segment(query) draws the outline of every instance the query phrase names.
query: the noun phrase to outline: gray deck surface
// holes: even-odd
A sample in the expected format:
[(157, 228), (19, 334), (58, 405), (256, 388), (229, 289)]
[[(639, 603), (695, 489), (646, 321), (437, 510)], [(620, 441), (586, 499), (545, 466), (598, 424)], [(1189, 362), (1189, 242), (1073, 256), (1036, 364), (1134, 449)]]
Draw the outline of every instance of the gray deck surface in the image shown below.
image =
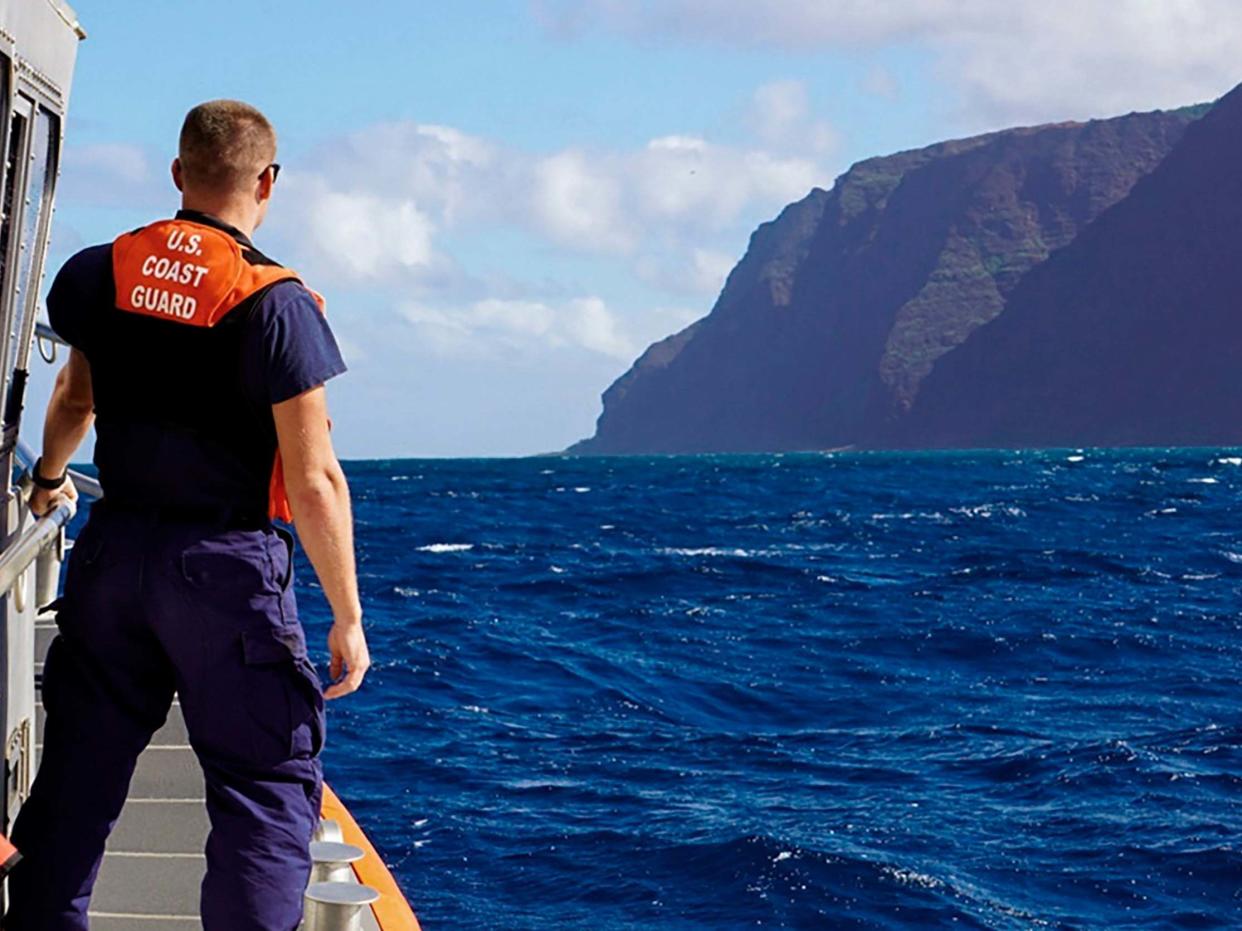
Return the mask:
[[(199, 888), (206, 864), (202, 853), (209, 826), (204, 805), (204, 785), (199, 765), (188, 743), (179, 705), (175, 704), (169, 719), (140, 757), (125, 808), (111, 836), (91, 902), (91, 931), (190, 931), (202, 928), (198, 916)], [(42, 659), (56, 630), (54, 621), (46, 614), (37, 623), (36, 657)], [(370, 909), (363, 911), (363, 928), (379, 931)], [(36, 741), (41, 744), (43, 716), (41, 701), (38, 708)]]

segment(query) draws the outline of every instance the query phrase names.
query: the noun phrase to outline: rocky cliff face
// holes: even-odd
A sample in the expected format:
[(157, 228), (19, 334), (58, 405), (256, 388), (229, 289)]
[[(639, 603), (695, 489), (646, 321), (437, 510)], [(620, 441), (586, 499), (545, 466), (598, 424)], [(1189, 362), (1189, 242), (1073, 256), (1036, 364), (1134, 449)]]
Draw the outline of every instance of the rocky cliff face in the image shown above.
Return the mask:
[[(595, 436), (572, 447), (580, 453), (682, 452), (805, 449), (868, 443), (920, 442), (916, 434), (903, 432), (933, 370), (1001, 311), (1019, 283), (1133, 188), (1167, 156), (1203, 109), (1189, 109), (1011, 130), (860, 162), (843, 175), (829, 192), (817, 189), (756, 231), (709, 316), (651, 347), (606, 392)], [(953, 405), (946, 380), (942, 404)]]
[(906, 446), (1209, 445), (1242, 443), (1242, 86), (1220, 100), (1207, 115), (1189, 127), (1177, 147), (1117, 205), (1104, 213), (1069, 245), (1029, 274), (1013, 291), (1002, 314), (936, 365), (906, 420), (878, 439)]

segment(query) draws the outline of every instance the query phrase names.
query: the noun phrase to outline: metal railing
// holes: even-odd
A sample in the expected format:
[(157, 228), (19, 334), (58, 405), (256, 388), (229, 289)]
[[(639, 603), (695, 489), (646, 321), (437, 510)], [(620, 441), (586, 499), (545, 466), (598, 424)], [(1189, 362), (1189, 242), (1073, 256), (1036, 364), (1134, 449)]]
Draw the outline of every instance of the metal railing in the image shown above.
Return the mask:
[[(0, 595), (9, 593), (28, 568), (33, 563), (52, 546), (60, 544), (64, 529), (76, 512), (76, 504), (66, 502), (39, 518), (5, 546), (0, 556)], [(92, 499), (102, 498), (102, 489), (96, 479), (70, 469), (70, 475), (80, 494)], [(29, 445), (19, 440), (16, 451), (18, 460), (27, 472), (32, 467), (36, 457)], [(48, 577), (55, 578), (54, 572), (41, 572), (36, 583), (39, 590), (36, 595), (40, 602), (50, 601), (56, 592), (47, 593)]]
[(39, 320), (36, 324), (35, 332), (37, 337), (59, 345), (68, 346), (68, 343), (64, 340), (52, 329), (50, 325)]
[(0, 554), (0, 594), (7, 594), (26, 570), (47, 548), (58, 542), (63, 529), (72, 518), (76, 510), (74, 503), (66, 502), (37, 520)]

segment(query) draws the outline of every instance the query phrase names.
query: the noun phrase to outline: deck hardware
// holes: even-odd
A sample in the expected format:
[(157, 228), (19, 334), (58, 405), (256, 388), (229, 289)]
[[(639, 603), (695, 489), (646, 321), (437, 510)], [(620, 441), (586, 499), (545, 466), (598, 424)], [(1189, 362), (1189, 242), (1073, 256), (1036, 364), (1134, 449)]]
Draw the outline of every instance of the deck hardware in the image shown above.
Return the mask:
[(54, 364), (57, 356), (56, 342), (47, 339), (42, 334), (36, 335), (36, 345), (41, 358), (48, 364)]
[(305, 893), (305, 909), (301, 931), (361, 931), (362, 909), (379, 899), (379, 893), (370, 887), (350, 882), (322, 882), (310, 884)]
[(5, 757), (8, 764), (8, 771), (12, 780), (9, 786), (9, 806), (23, 802), (29, 795), (29, 791), (33, 778), (33, 757), (34, 747), (31, 718), (23, 718), (10, 735), (5, 752)]
[(354, 882), (354, 876), (351, 864), (364, 857), (364, 851), (355, 845), (337, 842), (315, 841), (310, 844), (310, 852), (313, 864), (310, 882)]
[(23, 572), (16, 577), (11, 588), (11, 592), (13, 599), (15, 610), (20, 614), (24, 613), (26, 609), (26, 587), (27, 574)]
[(332, 819), (323, 819), (321, 818), (315, 831), (313, 837), (313, 841), (322, 841), (339, 843), (343, 841), (343, 836), (341, 828), (338, 822)]
[(61, 563), (64, 554), (65, 534), (63, 526), (54, 545), (40, 552), (35, 562), (35, 605), (39, 607), (50, 604), (57, 596)]

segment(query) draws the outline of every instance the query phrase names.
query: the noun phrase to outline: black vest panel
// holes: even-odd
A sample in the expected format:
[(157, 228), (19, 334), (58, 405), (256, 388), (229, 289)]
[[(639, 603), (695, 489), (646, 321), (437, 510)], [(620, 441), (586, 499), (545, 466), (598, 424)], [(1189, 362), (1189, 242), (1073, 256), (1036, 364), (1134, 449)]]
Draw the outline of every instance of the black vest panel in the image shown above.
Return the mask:
[(93, 313), (84, 350), (90, 363), (96, 415), (95, 461), (107, 500), (118, 506), (147, 509), (195, 520), (261, 522), (266, 519), (270, 478), (277, 444), (270, 407), (246, 390), (245, 334), (262, 291), (227, 313), (214, 327), (196, 327), (103, 306)]

